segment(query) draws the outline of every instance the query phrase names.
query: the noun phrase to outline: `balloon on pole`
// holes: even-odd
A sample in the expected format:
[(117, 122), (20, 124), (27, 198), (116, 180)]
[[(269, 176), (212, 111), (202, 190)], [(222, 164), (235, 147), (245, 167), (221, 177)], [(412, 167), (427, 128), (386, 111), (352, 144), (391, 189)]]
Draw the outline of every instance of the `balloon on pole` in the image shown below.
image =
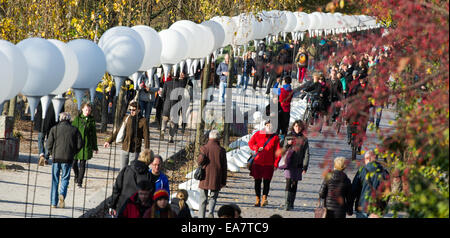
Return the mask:
[[(20, 49), (25, 57), (29, 68), (27, 80), (21, 92), (28, 98), (30, 107), (31, 120), (34, 121), (34, 113), (41, 97), (47, 95), (57, 88), (64, 76), (65, 70), (65, 61), (63, 56), (58, 48), (47, 40), (42, 38), (28, 38), (18, 43), (17, 45)], [(44, 117), (47, 109), (44, 104), (42, 110)]]

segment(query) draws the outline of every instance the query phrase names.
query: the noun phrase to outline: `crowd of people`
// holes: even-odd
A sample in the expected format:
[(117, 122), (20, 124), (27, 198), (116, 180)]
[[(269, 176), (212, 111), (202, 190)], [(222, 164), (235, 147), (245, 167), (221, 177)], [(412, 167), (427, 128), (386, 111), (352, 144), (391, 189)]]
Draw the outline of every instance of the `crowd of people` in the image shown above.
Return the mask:
[[(277, 42), (270, 48), (262, 41), (255, 47), (255, 51), (246, 52), (243, 57), (235, 57), (236, 87), (246, 91), (250, 82), (255, 91), (258, 87), (278, 105), (278, 126), (274, 129), (271, 120), (264, 121), (264, 128), (253, 135), (248, 142), (250, 149), (254, 151), (253, 162), (250, 167), (250, 174), (253, 178), (256, 200), (254, 206), (263, 207), (268, 206), (271, 180), (276, 169), (283, 169), (286, 180), (284, 210), (293, 210), (298, 184), (309, 169), (310, 150), (307, 136), (309, 122), (298, 120), (289, 127), (292, 98), (310, 92), (315, 113), (313, 120), (319, 120), (321, 132), (323, 124), (344, 118), (349, 126), (354, 121), (360, 122), (360, 131), (363, 136), (369, 120), (379, 127), (383, 105), (368, 105), (355, 111), (349, 110), (351, 100), (360, 100), (365, 90), (372, 90), (367, 79), (375, 65), (389, 57), (389, 48), (378, 49), (359, 57), (354, 54), (345, 56), (340, 60), (336, 60), (336, 51), (351, 47), (351, 42), (345, 36), (306, 44), (296, 41), (289, 44)], [(111, 143), (121, 143), (121, 170), (115, 181), (109, 205), (109, 214), (114, 217), (125, 218), (189, 218), (193, 216), (187, 202), (188, 196), (187, 190), (179, 190), (173, 199), (170, 195), (169, 179), (163, 172), (163, 158), (151, 151), (149, 141), (149, 126), (154, 125), (161, 129), (160, 139), (164, 139), (165, 132), (169, 123), (169, 143), (173, 143), (174, 137), (178, 130), (178, 121), (172, 118), (170, 114), (172, 108), (183, 96), (174, 99), (170, 97), (172, 91), (181, 88), (191, 93), (194, 80), (204, 80), (200, 68), (188, 69), (184, 67), (175, 74), (169, 73), (160, 77), (156, 74), (150, 75), (146, 72), (138, 77), (136, 87), (131, 79), (126, 80), (125, 100), (127, 111), (120, 127), (104, 143), (104, 147), (109, 147)], [(52, 175), (51, 206), (63, 208), (71, 171), (73, 167), (77, 186), (82, 187), (87, 162), (98, 150), (95, 124), (90, 103), (84, 103), (79, 114), (71, 123), (70, 113), (60, 113), (59, 124), (50, 119), (52, 115), (36, 124), (39, 131), (40, 166), (45, 166), (52, 155)], [(365, 154), (364, 164), (351, 182), (344, 171), (348, 161), (342, 157), (334, 159), (334, 169), (324, 180), (318, 196), (325, 200), (329, 218), (342, 218), (353, 213), (354, 204), (357, 217), (369, 217), (371, 212), (367, 210), (368, 194), (383, 185), (381, 181), (387, 179), (387, 172), (376, 160), (372, 150)], [(211, 130), (207, 144), (200, 147), (200, 153), (196, 161), (205, 172), (205, 178), (199, 182), (200, 199), (198, 217), (214, 217), (215, 207), (220, 191), (227, 183), (227, 169), (226, 150), (219, 144), (219, 131)], [(219, 101), (224, 102), (225, 90), (228, 86), (230, 56), (226, 54), (223, 62), (212, 64), (212, 85), (219, 87)], [(218, 210), (218, 217), (241, 217), (241, 211), (237, 204), (226, 204)], [(114, 100), (114, 85), (106, 95), (110, 107)], [(317, 70), (318, 62), (331, 62), (321, 71)], [(155, 121), (150, 123), (152, 108), (156, 108)], [(182, 134), (186, 126), (186, 121), (182, 121)], [(285, 167), (279, 168), (280, 161), (286, 163)], [(269, 117), (269, 103), (266, 113)], [(184, 111), (177, 113), (183, 117)], [(348, 130), (348, 140), (351, 134)], [(378, 206), (383, 210), (383, 204)]]

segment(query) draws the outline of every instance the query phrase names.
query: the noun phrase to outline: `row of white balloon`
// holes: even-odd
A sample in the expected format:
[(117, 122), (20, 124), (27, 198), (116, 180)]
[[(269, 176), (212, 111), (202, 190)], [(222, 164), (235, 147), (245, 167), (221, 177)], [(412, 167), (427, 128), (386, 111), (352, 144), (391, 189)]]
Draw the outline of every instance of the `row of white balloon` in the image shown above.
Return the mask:
[(220, 48), (230, 45), (234, 47), (246, 44), (252, 40), (260, 40), (272, 35), (291, 32), (292, 36), (296, 39), (308, 30), (312, 36), (322, 33), (337, 33), (368, 29), (378, 26), (374, 18), (362, 15), (358, 16), (315, 12), (310, 14), (295, 12), (273, 10), (256, 14), (242, 14), (234, 17), (218, 16), (199, 24), (186, 20), (177, 21), (167, 29), (157, 32), (151, 27), (142, 25), (131, 27), (117, 26), (106, 31), (101, 37), (98, 45), (91, 41), (82, 39), (78, 39), (71, 41), (66, 44), (58, 40), (47, 40), (40, 38), (31, 38), (23, 40), (16, 45), (6, 41), (0, 40), (0, 70), (4, 87), (0, 87), (0, 102), (7, 100), (21, 92), (29, 99), (32, 113), (41, 99), (44, 117), (51, 98), (55, 106), (55, 113), (57, 117), (64, 101), (61, 95), (70, 88), (74, 89), (79, 108), (85, 90), (90, 89), (92, 98), (96, 86), (106, 71), (113, 76), (116, 81), (116, 85), (121, 85), (124, 80), (131, 75), (135, 74), (134, 81), (145, 71), (149, 71), (151, 76), (154, 69), (162, 64), (165, 73), (169, 72), (172, 66), (178, 64), (183, 68), (185, 63), (190, 70), (193, 63), (196, 68), (198, 63), (203, 64), (205, 59)]
[[(96, 86), (97, 81), (93, 81), (94, 78), (101, 79), (105, 71), (105, 67), (102, 68), (102, 63), (106, 65), (103, 53), (94, 42), (87, 40), (79, 39), (71, 41), (66, 44), (58, 40), (52, 39), (48, 40), (41, 38), (29, 38), (20, 42), (15, 45), (7, 41), (0, 40), (0, 71), (2, 75), (1, 80), (2, 87), (0, 87), (0, 103), (10, 99), (20, 93), (28, 98), (30, 105), (30, 112), (34, 112), (40, 100), (43, 107), (43, 118), (44, 118), (49, 104), (52, 97), (55, 107), (55, 111), (58, 115), (64, 102), (62, 94), (70, 88), (88, 88)], [(34, 120), (34, 113), (31, 113), (32, 120)]]

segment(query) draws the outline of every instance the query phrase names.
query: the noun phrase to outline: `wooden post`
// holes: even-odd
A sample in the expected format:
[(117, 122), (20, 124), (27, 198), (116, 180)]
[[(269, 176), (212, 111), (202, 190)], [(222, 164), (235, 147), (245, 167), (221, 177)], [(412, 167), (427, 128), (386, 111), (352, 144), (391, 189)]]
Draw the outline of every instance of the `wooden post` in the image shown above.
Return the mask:
[(13, 117), (14, 117), (15, 120), (15, 114), (16, 108), (17, 96), (14, 96), (14, 97), (10, 99), (8, 111), (8, 116)]
[(123, 115), (121, 115), (123, 103), (124, 93), (125, 93), (123, 88), (122, 87), (126, 78), (127, 77), (113, 76), (115, 80), (116, 84), (116, 90), (119, 90), (119, 94), (117, 99), (117, 103), (116, 103), (113, 128), (113, 132), (120, 129), (120, 126), (123, 118), (120, 117)]
[(201, 144), (201, 139), (203, 138), (205, 123), (203, 120), (203, 112), (206, 105), (207, 100), (204, 100), (206, 91), (208, 86), (208, 83), (210, 79), (211, 58), (209, 55), (206, 59), (206, 62), (202, 74), (203, 72), (203, 77), (201, 93), (201, 99), (200, 108), (197, 115), (198, 117), (196, 132), (195, 144), (194, 157), (194, 161), (198, 157)]
[[(232, 86), (232, 80), (234, 77), (234, 59), (235, 61), (234, 54), (234, 48), (230, 46), (229, 58), (228, 74), (229, 73), (227, 80), (227, 89), (229, 89), (226, 94), (225, 107), (226, 109), (227, 105), (231, 105), (228, 108), (231, 108), (232, 92), (231, 90)], [(228, 147), (230, 139), (230, 124), (225, 119), (224, 124), (224, 129), (223, 134), (224, 138), (223, 139), (223, 145), (224, 147)]]
[(107, 128), (108, 120), (108, 103), (106, 99), (106, 85), (102, 84), (102, 89), (103, 95), (101, 103), (101, 128), (100, 130), (102, 133), (106, 132)]

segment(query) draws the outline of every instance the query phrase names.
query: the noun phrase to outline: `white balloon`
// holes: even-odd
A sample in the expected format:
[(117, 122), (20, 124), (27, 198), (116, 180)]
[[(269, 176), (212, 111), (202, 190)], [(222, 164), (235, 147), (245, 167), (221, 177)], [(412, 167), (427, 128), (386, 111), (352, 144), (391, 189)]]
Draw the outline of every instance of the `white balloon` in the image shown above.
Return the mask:
[(77, 78), (75, 82), (72, 86), (72, 88), (84, 89), (88, 89), (94, 87), (101, 79), (105, 73), (106, 69), (106, 59), (102, 49), (98, 47), (95, 43), (89, 40), (83, 39), (77, 39), (71, 41), (67, 43), (68, 47), (72, 49), (76, 55), (78, 60), (79, 68), (78, 74)]
[(146, 49), (145, 48), (144, 42), (140, 34), (139, 35), (136, 31), (129, 27), (123, 26), (117, 26), (107, 30), (101, 37), (98, 43), (99, 48), (103, 48), (103, 45), (107, 43), (110, 39), (115, 37), (118, 36), (126, 36), (131, 37), (135, 40), (136, 40), (142, 49)]
[(283, 11), (276, 10), (272, 10), (272, 16), (274, 23), (274, 34), (277, 34), (281, 32), (285, 27), (287, 23), (287, 18)]
[(196, 35), (195, 29), (191, 28), (189, 23), (181, 23), (175, 24), (174, 22), (169, 28), (169, 29), (174, 30), (181, 34), (184, 38), (186, 40), (187, 52), (186, 58), (193, 58), (196, 54), (197, 47), (196, 38), (195, 33)]
[(237, 28), (236, 33), (232, 39), (232, 44), (237, 45), (243, 45), (247, 43), (249, 41), (253, 39), (253, 29), (251, 23), (251, 18), (245, 15), (246, 14), (241, 14), (241, 15), (233, 17), (232, 18), (236, 27)]
[(262, 11), (260, 14), (261, 18), (268, 23), (268, 28), (269, 28), (266, 35), (274, 35), (275, 33), (275, 28), (277, 27), (274, 19), (272, 15), (274, 13), (271, 11)]
[(266, 38), (271, 32), (272, 24), (269, 18), (261, 12), (257, 14), (257, 18), (259, 19), (261, 31), (260, 34), (255, 37), (255, 39), (260, 40)]
[(181, 26), (185, 27), (190, 30), (193, 34), (193, 37), (194, 47), (191, 52), (190, 56), (192, 57), (190, 58), (200, 58), (205, 57), (201, 51), (205, 44), (205, 36), (203, 35), (203, 31), (198, 27), (199, 25), (191, 21), (187, 20), (181, 20), (176, 22), (171, 26), (177, 27), (178, 25)]
[(8, 99), (9, 99), (17, 95), (23, 88), (26, 82), (28, 74), (28, 66), (25, 58), (23, 54), (19, 48), (15, 45), (10, 42), (4, 40), (0, 40), (0, 52), (4, 54), (8, 58), (9, 62), (11, 62), (13, 70), (13, 77), (11, 81), (7, 81), (1, 84), (0, 90), (7, 90), (0, 94)]
[(196, 23), (193, 22), (188, 20), (180, 20), (176, 22), (171, 25), (171, 27), (182, 26), (194, 26), (195, 28), (196, 24)]
[(221, 24), (221, 25), (225, 32), (225, 37), (222, 47), (224, 47), (232, 43), (232, 39), (234, 35), (236, 32), (236, 26), (234, 22), (231, 17), (225, 16), (215, 16), (217, 17), (213, 17), (211, 20)]
[(187, 46), (186, 39), (178, 32), (174, 30), (170, 29), (166, 29), (159, 32), (162, 43), (161, 64), (175, 64), (186, 58), (187, 53)]
[(258, 40), (263, 38), (263, 36), (262, 36), (264, 32), (262, 20), (252, 14), (250, 15), (251, 19), (253, 28), (253, 40)]
[(162, 44), (161, 40), (157, 31), (152, 28), (148, 26), (142, 25), (138, 25), (130, 28), (134, 30), (139, 34), (143, 40), (145, 49), (144, 52), (144, 58), (142, 64), (139, 69), (139, 71), (146, 71), (157, 65), (160, 59), (162, 48)]
[(295, 30), (297, 25), (297, 19), (293, 12), (288, 11), (284, 11), (285, 17), (286, 15), (287, 23), (284, 29), (283, 28), (283, 32), (291, 32)]
[(49, 41), (57, 47), (60, 51), (64, 58), (65, 64), (65, 71), (64, 76), (62, 80), (56, 89), (49, 94), (56, 95), (62, 94), (65, 92), (74, 84), (78, 76), (79, 66), (77, 57), (74, 51), (67, 46), (64, 42), (54, 39), (49, 39)]
[(355, 23), (353, 18), (352, 17), (348, 15), (344, 15), (343, 18), (344, 21), (347, 28), (351, 28), (355, 26)]
[(321, 30), (324, 28), (324, 24), (325, 24), (324, 20), (320, 12), (314, 12), (310, 14), (310, 19), (312, 15), (313, 16), (315, 20), (314, 22), (315, 24), (311, 27), (314, 27), (310, 29)]
[(0, 105), (5, 100), (11, 99), (8, 96), (9, 91), (7, 90), (12, 87), (13, 87), (14, 82), (13, 75), (13, 65), (9, 60), (7, 56), (0, 51), (0, 74), (2, 75), (0, 78), (0, 84), (2, 85), (0, 88)]
[(222, 25), (214, 21), (209, 20), (201, 23), (201, 25), (203, 25), (209, 28), (213, 32), (215, 41), (213, 50), (215, 50), (219, 49), (222, 45), (225, 39), (225, 31), (222, 26)]
[(310, 26), (311, 22), (310, 21), (309, 14), (302, 12), (294, 12), (294, 16), (295, 15), (297, 19), (297, 23), (296, 27), (294, 31), (299, 32), (297, 31), (301, 31), (303, 32), (308, 30)]
[(203, 58), (206, 57), (212, 53), (214, 49), (215, 43), (215, 36), (210, 28), (206, 26), (199, 24), (197, 26), (199, 30), (203, 32), (202, 34), (204, 37), (203, 43), (204, 41), (203, 48), (202, 46), (199, 50), (199, 54), (202, 56), (199, 58)]
[(106, 60), (106, 71), (110, 74), (114, 76), (122, 76), (127, 77), (138, 71), (142, 63), (144, 56), (144, 50), (138, 43), (134, 38), (128, 36), (122, 35), (112, 37), (105, 43), (101, 47), (104, 53)]
[(28, 38), (18, 43), (17, 45), (23, 53), (28, 65), (28, 74), (26, 82), (21, 92), (26, 96), (43, 96), (48, 94), (55, 90), (62, 80), (65, 72), (65, 63), (64, 58), (59, 49), (47, 40), (42, 38)]

